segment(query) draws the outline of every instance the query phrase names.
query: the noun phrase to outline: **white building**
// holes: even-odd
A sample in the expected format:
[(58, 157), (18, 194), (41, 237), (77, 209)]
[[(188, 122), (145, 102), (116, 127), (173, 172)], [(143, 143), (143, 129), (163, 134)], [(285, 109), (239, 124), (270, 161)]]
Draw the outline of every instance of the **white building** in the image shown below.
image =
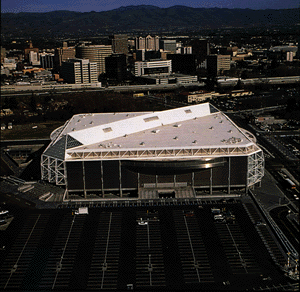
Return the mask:
[(83, 199), (88, 199), (90, 194), (105, 198), (105, 194), (114, 192), (120, 197), (127, 193), (132, 191), (135, 198), (144, 199), (157, 199), (166, 189), (174, 192), (175, 198), (195, 198), (197, 190), (206, 190), (209, 194), (223, 190), (229, 194), (235, 189), (239, 188), (247, 192), (248, 188), (260, 182), (264, 174), (264, 158), (263, 153), (256, 143), (255, 137), (250, 133), (234, 124), (226, 115), (207, 102), (199, 105), (190, 106), (163, 111), (151, 112), (80, 114), (74, 116), (61, 127), (51, 133), (51, 142), (43, 154), (41, 160), (42, 179), (66, 187), (67, 195), (66, 199), (70, 199), (69, 195), (79, 196)]
[(12, 70), (16, 70), (16, 65), (17, 67), (15, 59), (5, 58), (4, 57), (4, 61), (2, 65), (4, 69)]
[(39, 54), (37, 52), (31, 51), (29, 53), (29, 61), (31, 65), (35, 66), (39, 66), (40, 64), (39, 58)]
[(287, 61), (292, 62), (293, 60), (293, 52), (292, 51), (288, 51), (287, 54)]
[(97, 63), (95, 62), (90, 62), (89, 60), (85, 59), (70, 59), (70, 60), (66, 62), (62, 62), (61, 75), (65, 82), (70, 83), (80, 84), (81, 83), (97, 83), (98, 79), (97, 68)]
[(143, 61), (139, 61), (135, 62), (135, 73), (134, 71), (135, 76), (151, 75), (156, 74), (170, 74), (172, 71), (172, 62), (173, 61), (169, 60), (164, 61), (160, 59), (156, 60), (152, 60), (144, 62)]

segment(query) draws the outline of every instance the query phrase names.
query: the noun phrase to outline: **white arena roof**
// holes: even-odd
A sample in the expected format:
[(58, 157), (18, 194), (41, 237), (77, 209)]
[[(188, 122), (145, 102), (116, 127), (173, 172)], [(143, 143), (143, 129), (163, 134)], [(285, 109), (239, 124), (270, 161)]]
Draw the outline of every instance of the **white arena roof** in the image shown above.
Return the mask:
[(218, 147), (223, 148), (248, 147), (252, 148), (251, 152), (259, 150), (252, 138), (246, 131), (239, 128), (224, 114), (208, 103), (205, 103), (196, 105), (156, 112), (116, 113), (90, 114), (82, 114), (73, 116), (64, 127), (56, 130), (52, 135), (56, 137), (49, 146), (54, 145), (64, 136), (75, 141), (73, 147), (67, 145), (65, 150), (68, 158), (72, 159), (74, 153), (81, 153), (94, 152), (138, 150), (147, 149), (147, 150), (168, 149), (193, 149)]

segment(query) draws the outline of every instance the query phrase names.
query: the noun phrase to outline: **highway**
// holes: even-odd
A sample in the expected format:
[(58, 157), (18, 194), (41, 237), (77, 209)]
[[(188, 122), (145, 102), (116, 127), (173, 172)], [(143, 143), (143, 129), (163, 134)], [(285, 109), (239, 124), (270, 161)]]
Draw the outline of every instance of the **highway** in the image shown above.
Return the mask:
[(90, 87), (86, 88), (70, 89), (60, 88), (59, 85), (54, 85), (49, 90), (49, 86), (46, 88), (34, 86), (7, 86), (7, 89), (5, 86), (1, 87), (1, 93), (2, 97), (32, 95), (33, 92), (37, 94), (46, 94), (65, 93), (75, 92), (98, 91), (104, 91), (127, 92), (151, 91), (164, 90), (173, 90), (182, 87), (196, 87), (194, 86), (202, 87), (206, 86), (204, 82), (195, 82), (193, 83), (187, 83), (165, 84), (159, 84), (137, 85), (111, 86), (105, 87)]

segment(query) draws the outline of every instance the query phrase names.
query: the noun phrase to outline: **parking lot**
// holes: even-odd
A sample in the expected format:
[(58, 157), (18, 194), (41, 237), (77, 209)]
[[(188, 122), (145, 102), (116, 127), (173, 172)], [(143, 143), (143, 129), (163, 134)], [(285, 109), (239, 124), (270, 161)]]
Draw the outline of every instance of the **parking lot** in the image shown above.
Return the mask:
[(120, 245), (121, 230), (122, 214), (121, 212), (101, 212), (98, 224), (97, 232), (94, 245), (93, 252), (87, 286), (88, 289), (117, 289), (118, 272), (118, 268)]
[[(40, 210), (34, 214), (28, 212), (23, 215), (23, 224), (18, 230), (13, 223), (8, 227), (7, 232), (13, 232), (12, 227), (18, 233), (7, 246), (0, 269), (0, 289), (46, 290), (125, 289), (132, 287), (137, 289), (158, 288), (207, 289), (249, 289), (282, 284), (286, 284), (290, 279), (285, 278), (275, 264), (284, 264), (284, 257), (280, 257), (280, 251), (266, 225), (257, 226), (256, 222), (260, 216), (251, 203), (244, 204), (237, 200), (226, 201), (222, 202), (211, 200), (191, 205), (125, 207), (94, 207), (88, 209), (89, 214), (75, 214), (74, 209), (68, 208), (53, 210)], [(211, 211), (212, 207), (228, 211), (235, 215), (235, 220), (230, 222), (216, 222)]]
[(173, 216), (175, 223), (176, 232), (178, 245), (179, 249), (183, 272), (184, 279), (186, 283), (191, 283), (214, 282), (214, 280), (208, 258), (207, 254), (198, 223), (197, 219), (195, 215), (194, 210), (173, 210)]
[(136, 288), (147, 286), (166, 286), (165, 279), (164, 264), (162, 247), (161, 240), (161, 234), (160, 227), (159, 216), (156, 212), (150, 213), (146, 210), (136, 211), (136, 217), (137, 221), (136, 228)]

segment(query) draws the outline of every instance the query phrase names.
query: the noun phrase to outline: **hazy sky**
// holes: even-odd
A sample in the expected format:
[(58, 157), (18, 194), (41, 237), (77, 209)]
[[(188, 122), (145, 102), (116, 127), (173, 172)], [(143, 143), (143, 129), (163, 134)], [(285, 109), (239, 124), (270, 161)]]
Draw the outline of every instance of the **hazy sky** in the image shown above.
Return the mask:
[(1, 12), (45, 12), (57, 10), (66, 10), (84, 12), (97, 11), (105, 11), (121, 7), (119, 6), (138, 5), (144, 4), (147, 5), (153, 5), (164, 8), (176, 5), (183, 5), (198, 8), (202, 7), (209, 8), (213, 7), (226, 8), (239, 8), (262, 9), (267, 9), (269, 8), (274, 9), (295, 8), (299, 8), (299, 0), (216, 0), (208, 1), (198, 0), (200, 1), (192, 0), (114, 0), (1, 0)]

